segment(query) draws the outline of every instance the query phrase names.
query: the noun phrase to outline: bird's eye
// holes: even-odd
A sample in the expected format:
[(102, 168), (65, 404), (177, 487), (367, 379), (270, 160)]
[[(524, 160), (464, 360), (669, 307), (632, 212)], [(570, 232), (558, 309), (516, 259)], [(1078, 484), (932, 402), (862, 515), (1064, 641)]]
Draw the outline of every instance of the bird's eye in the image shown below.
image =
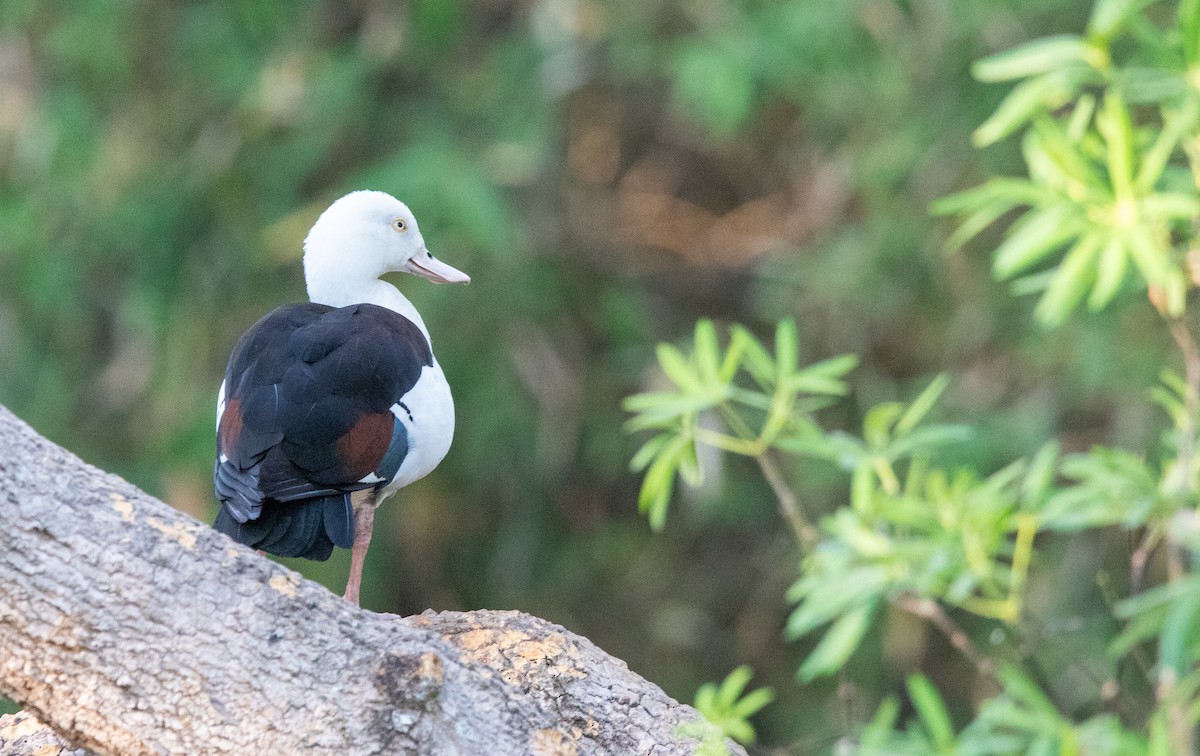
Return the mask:
[(396, 218), (392, 224), (394, 229), (400, 232), (407, 231), (407, 226), (405, 222), (402, 218)]

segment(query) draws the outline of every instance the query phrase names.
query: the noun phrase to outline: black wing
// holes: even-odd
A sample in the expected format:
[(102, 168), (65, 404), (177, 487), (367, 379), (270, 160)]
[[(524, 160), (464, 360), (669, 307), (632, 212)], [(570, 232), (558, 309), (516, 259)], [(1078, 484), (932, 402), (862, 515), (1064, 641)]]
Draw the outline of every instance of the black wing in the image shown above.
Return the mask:
[(240, 541), (281, 555), (327, 559), (333, 545), (348, 547), (353, 541), (353, 520), (348, 493), (386, 483), (394, 477), (408, 449), (407, 431), (390, 410), (416, 383), (425, 367), (433, 365), (431, 349), (422, 332), (410, 320), (388, 309), (366, 303), (337, 309), (315, 303), (281, 306), (257, 323), (240, 338), (226, 370), (224, 408), (219, 420), (214, 484), (223, 506), (214, 526)]

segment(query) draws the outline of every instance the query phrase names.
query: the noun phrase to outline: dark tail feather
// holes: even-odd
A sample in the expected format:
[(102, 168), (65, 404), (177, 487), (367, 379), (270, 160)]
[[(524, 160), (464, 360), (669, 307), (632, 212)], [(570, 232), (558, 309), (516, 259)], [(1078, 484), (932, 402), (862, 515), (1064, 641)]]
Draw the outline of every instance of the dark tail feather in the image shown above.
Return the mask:
[(355, 533), (355, 523), (350, 494), (345, 494), (338, 496), (331, 496), (323, 498), (323, 522), (326, 534), (335, 546), (342, 548), (350, 548), (353, 544)]
[(320, 561), (328, 559), (335, 545), (345, 548), (353, 544), (354, 522), (349, 493), (330, 495), (284, 503), (271, 502), (264, 506), (258, 518), (239, 524), (227, 507), (223, 506), (214, 523), (214, 528), (241, 543), (283, 557), (300, 557)]

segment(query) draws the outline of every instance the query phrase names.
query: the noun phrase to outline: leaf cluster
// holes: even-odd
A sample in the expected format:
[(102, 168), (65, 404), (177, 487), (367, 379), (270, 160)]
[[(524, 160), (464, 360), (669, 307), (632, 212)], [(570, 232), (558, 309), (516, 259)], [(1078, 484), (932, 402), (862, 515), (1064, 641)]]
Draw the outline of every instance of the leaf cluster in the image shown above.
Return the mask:
[(1184, 312), (1191, 279), (1187, 256), (1191, 223), (1200, 213), (1200, 200), (1195, 196), (1196, 152), (1186, 138), (1200, 123), (1200, 94), (1193, 82), (1199, 59), (1193, 34), (1200, 25), (1200, 3), (1180, 2), (1174, 27), (1168, 32), (1158, 30), (1134, 3), (1114, 0), (1097, 2), (1086, 34), (1042, 38), (979, 62), (974, 72), (982, 81), (1019, 82), (974, 136), (978, 145), (989, 145), (1023, 129), (1022, 152), (1028, 171), (1027, 177), (992, 178), (981, 186), (935, 202), (934, 213), (959, 216), (960, 224), (947, 243), (956, 250), (1002, 217), (1015, 217), (993, 256), (993, 273), (997, 279), (1012, 280), (1015, 293), (1041, 293), (1035, 314), (1044, 325), (1059, 326), (1084, 300), (1091, 311), (1104, 309), (1135, 277), (1163, 313), (1176, 318)]
[(769, 688), (759, 688), (746, 694), (745, 689), (753, 673), (749, 666), (742, 665), (732, 671), (719, 685), (711, 682), (701, 686), (697, 691), (693, 705), (715, 729), (720, 739), (730, 738), (747, 745), (756, 742), (756, 733), (748, 718), (774, 701), (774, 692)]
[[(758, 457), (772, 447), (829, 450), (828, 441), (813, 418), (813, 413), (847, 391), (842, 377), (854, 367), (857, 359), (844, 355), (803, 367), (799, 366), (795, 322), (783, 320), (776, 330), (774, 355), (744, 326), (731, 326), (729, 343), (722, 348), (712, 321), (702, 319), (697, 323), (692, 348), (686, 352), (667, 344), (660, 344), (657, 353), (659, 364), (674, 388), (628, 396), (623, 406), (634, 415), (625, 426), (629, 432), (652, 431), (654, 435), (632, 456), (631, 467), (635, 472), (645, 471), (638, 504), (655, 530), (662, 529), (677, 474), (694, 487), (703, 480), (696, 450), (699, 443), (744, 456)], [(718, 430), (702, 421), (708, 416), (721, 426)]]

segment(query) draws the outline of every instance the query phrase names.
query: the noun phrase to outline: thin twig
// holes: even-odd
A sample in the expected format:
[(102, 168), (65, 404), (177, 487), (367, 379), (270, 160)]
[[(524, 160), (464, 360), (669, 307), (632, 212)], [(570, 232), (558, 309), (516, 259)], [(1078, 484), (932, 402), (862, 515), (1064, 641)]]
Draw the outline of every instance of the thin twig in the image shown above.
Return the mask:
[(810, 551), (819, 541), (819, 533), (802, 511), (798, 499), (784, 479), (769, 450), (765, 450), (755, 457), (760, 469), (777, 498), (780, 513), (791, 529), (803, 551)]
[(1130, 555), (1130, 595), (1136, 595), (1141, 593), (1143, 579), (1150, 558), (1162, 539), (1162, 532), (1156, 527), (1149, 527), (1146, 532), (1145, 536)]
[(918, 597), (912, 594), (903, 594), (893, 600), (894, 605), (907, 612), (932, 623), (944, 635), (954, 648), (964, 655), (973, 665), (981, 677), (989, 678), (999, 686), (1000, 682), (996, 674), (995, 665), (989, 657), (982, 653), (962, 628), (949, 616), (941, 605), (930, 599)]

